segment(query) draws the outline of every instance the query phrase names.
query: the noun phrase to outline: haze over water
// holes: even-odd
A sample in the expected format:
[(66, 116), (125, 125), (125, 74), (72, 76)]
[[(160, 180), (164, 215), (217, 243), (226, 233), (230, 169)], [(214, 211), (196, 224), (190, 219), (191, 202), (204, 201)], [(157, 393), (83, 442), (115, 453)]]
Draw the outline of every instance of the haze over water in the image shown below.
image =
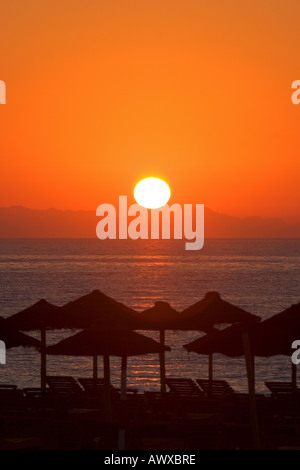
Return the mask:
[[(300, 301), (300, 239), (247, 239), (216, 239), (206, 240), (203, 250), (190, 252), (184, 250), (184, 241), (111, 241), (105, 242), (95, 239), (34, 239), (1, 239), (0, 247), (0, 315), (7, 317), (29, 306), (43, 298), (59, 306), (97, 289), (137, 310), (142, 310), (152, 306), (155, 301), (164, 300), (180, 311), (199, 300), (210, 290), (218, 291), (224, 299), (264, 318), (272, 315)], [(166, 354), (167, 364), (167, 375), (197, 378), (207, 378), (207, 357), (188, 353), (180, 346), (200, 336), (200, 332), (168, 332), (166, 334), (166, 342), (173, 350)], [(15, 383), (19, 386), (39, 386), (39, 354), (33, 350), (17, 348), (7, 352), (7, 364), (0, 367), (1, 383)], [(159, 384), (159, 371), (158, 358), (150, 355), (129, 358), (128, 384), (141, 390), (158, 388)], [(256, 382), (258, 391), (265, 392), (264, 380), (289, 380), (291, 373), (290, 357), (256, 358)], [(245, 391), (247, 387), (244, 358), (232, 359), (219, 355), (214, 355), (214, 378), (227, 378), (235, 389)], [(92, 375), (92, 360), (87, 358), (48, 357), (48, 375), (71, 375), (79, 377)], [(112, 383), (118, 387), (120, 375), (120, 359), (112, 358)], [(52, 344), (74, 332), (66, 331), (47, 332), (47, 343)], [(157, 340), (157, 332), (144, 332)], [(98, 375), (102, 374), (101, 358)], [(39, 333), (34, 331), (33, 336), (39, 337)]]

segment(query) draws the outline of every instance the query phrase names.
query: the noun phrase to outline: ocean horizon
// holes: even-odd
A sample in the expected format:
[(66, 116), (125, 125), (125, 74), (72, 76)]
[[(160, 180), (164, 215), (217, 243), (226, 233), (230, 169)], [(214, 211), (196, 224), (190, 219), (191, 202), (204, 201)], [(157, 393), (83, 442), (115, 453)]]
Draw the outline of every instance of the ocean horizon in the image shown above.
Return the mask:
[[(202, 250), (189, 252), (184, 249), (184, 240), (149, 240), (145, 241), (117, 240), (101, 241), (97, 239), (0, 239), (0, 316), (8, 317), (44, 298), (56, 305), (62, 305), (96, 289), (139, 311), (152, 306), (158, 300), (168, 301), (176, 310), (181, 311), (201, 299), (209, 291), (217, 291), (226, 300), (265, 319), (300, 301), (300, 239), (206, 239)], [(200, 336), (199, 332), (166, 331), (166, 342), (172, 349), (170, 353), (166, 353), (166, 376), (206, 378), (208, 373), (208, 357), (185, 352), (182, 345)], [(7, 364), (1, 366), (1, 383), (16, 383), (19, 387), (40, 386), (40, 363), (39, 353), (29, 349), (15, 348), (7, 352)], [(129, 358), (128, 385), (141, 391), (159, 389), (159, 357), (149, 355)], [(255, 358), (256, 388), (258, 392), (266, 393), (264, 380), (289, 380), (291, 375), (291, 361), (289, 357), (276, 356), (268, 358)], [(227, 380), (236, 390), (247, 391), (246, 371), (243, 357), (234, 359), (215, 354), (214, 359), (214, 377)], [(48, 375), (92, 376), (92, 360), (88, 358), (48, 357), (47, 361)], [(47, 331), (47, 344), (53, 344), (76, 331)], [(112, 358), (111, 373), (112, 383), (119, 387), (120, 373), (120, 359)], [(145, 334), (157, 340), (158, 333), (145, 330)], [(101, 359), (99, 359), (99, 376), (102, 375)], [(39, 332), (30, 332), (31, 336), (39, 337)]]

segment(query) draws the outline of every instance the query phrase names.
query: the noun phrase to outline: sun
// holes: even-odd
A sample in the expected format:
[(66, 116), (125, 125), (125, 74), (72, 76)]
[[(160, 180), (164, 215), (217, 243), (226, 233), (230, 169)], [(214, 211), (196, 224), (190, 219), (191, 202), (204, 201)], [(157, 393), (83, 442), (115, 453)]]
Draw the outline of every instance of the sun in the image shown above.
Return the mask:
[(135, 186), (134, 191), (134, 197), (137, 203), (142, 206), (149, 209), (155, 209), (159, 208), (163, 206), (167, 203), (170, 198), (171, 193), (170, 188), (166, 182), (158, 178), (153, 177), (149, 177), (142, 180)]

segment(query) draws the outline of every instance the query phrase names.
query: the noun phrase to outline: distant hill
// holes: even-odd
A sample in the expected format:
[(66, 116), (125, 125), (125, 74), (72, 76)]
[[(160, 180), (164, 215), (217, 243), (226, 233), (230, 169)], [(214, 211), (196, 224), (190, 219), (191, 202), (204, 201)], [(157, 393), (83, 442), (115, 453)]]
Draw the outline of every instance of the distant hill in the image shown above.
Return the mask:
[[(96, 216), (96, 211), (79, 211), (51, 209), (43, 210), (36, 210), (18, 206), (0, 208), (0, 238), (96, 238), (96, 226), (98, 219)], [(255, 217), (240, 218), (218, 213), (206, 208), (205, 211), (205, 238), (300, 238), (300, 223), (292, 225), (280, 219)]]

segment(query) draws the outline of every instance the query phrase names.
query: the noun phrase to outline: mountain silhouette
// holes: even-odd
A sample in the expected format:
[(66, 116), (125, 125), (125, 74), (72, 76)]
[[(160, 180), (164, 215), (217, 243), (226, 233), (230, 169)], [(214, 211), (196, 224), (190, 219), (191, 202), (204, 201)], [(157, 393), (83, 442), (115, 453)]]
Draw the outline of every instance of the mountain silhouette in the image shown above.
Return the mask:
[[(30, 209), (20, 206), (0, 207), (0, 238), (96, 238), (96, 225), (99, 219), (96, 215), (96, 211), (81, 211), (50, 209), (42, 210)], [(205, 238), (300, 238), (300, 223), (290, 224), (278, 218), (249, 217), (243, 218), (230, 216), (225, 214), (220, 214), (205, 207)]]

